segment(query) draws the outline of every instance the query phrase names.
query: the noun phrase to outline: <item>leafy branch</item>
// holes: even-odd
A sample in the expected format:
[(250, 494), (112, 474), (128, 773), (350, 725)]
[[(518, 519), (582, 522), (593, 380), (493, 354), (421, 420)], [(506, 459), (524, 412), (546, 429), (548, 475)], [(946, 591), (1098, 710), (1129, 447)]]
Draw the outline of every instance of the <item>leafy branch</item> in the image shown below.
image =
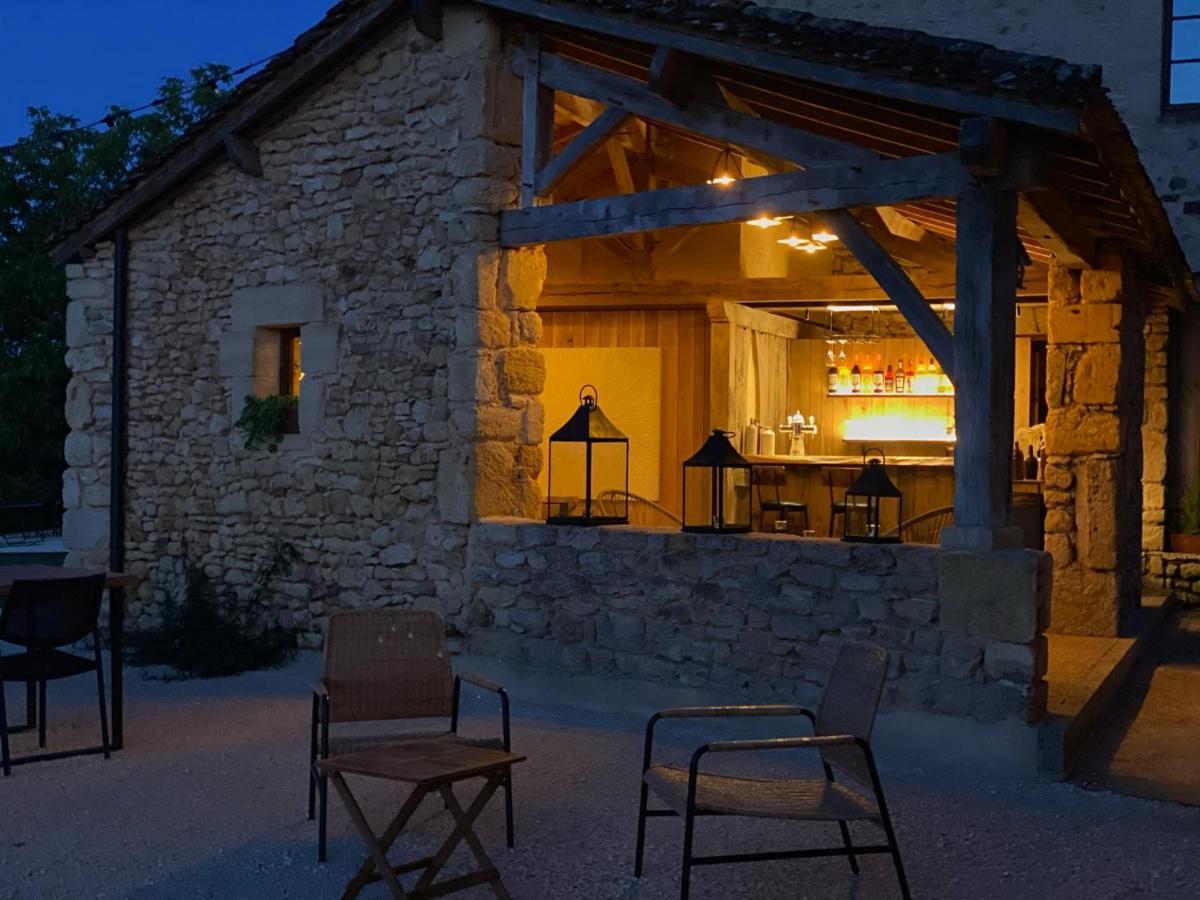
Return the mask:
[(235, 425), (245, 435), (245, 448), (251, 451), (265, 444), (272, 453), (276, 450), (281, 439), (288, 414), (297, 408), (298, 398), (292, 396), (271, 395), (260, 398), (249, 396), (245, 397), (245, 405)]

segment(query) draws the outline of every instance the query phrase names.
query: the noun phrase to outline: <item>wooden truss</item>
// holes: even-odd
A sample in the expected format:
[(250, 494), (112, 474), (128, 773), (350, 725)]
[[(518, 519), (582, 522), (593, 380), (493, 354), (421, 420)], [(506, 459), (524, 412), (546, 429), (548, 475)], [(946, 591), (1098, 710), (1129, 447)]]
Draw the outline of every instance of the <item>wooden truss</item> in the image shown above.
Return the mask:
[[(753, 217), (819, 213), (904, 316), (956, 384), (956, 413), (959, 441), (956, 453), (956, 527), (965, 546), (994, 546), (1008, 523), (1010, 500), (1009, 472), (1014, 384), (1014, 320), (1019, 271), (1028, 260), (1017, 236), (1018, 223), (1068, 266), (1091, 266), (1095, 244), (1051, 186), (1036, 144), (1014, 140), (995, 114), (963, 119), (956, 152), (883, 159), (871, 149), (761, 117), (707, 75), (702, 55), (659, 44), (645, 82), (545, 51), (536, 31), (529, 30), (520, 71), (524, 79), (522, 207), (501, 214), (500, 242), (507, 247), (591, 237), (618, 238), (672, 228), (744, 221)], [(629, 121), (647, 120), (730, 147), (772, 173), (727, 185), (699, 184), (635, 191), (630, 177), (620, 178), (624, 153), (611, 139)], [(892, 208), (900, 204), (948, 198), (956, 203), (957, 229), (954, 253), (956, 310), (953, 335), (895, 256), (921, 253), (952, 257), (948, 247), (921, 243), (922, 229)], [(600, 146), (608, 145), (621, 194), (561, 203), (546, 203), (571, 170)], [(553, 156), (555, 91), (588, 100), (599, 111), (572, 140)], [(1071, 124), (1061, 117), (1026, 124), (1063, 128)]]

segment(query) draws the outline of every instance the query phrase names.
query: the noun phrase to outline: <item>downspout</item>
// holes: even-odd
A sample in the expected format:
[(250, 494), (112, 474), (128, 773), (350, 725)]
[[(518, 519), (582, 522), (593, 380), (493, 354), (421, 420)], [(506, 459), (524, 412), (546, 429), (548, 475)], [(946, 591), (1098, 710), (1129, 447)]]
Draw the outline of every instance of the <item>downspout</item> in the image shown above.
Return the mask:
[[(127, 424), (126, 386), (127, 382), (128, 237), (125, 229), (117, 229), (113, 238), (112, 401), (110, 463), (109, 542), (109, 571), (123, 572), (125, 560), (125, 459)], [(122, 648), (125, 608), (123, 588), (112, 588), (109, 593), (109, 635), (112, 662), (110, 680), (113, 702), (111, 708), (111, 746), (114, 751), (123, 747), (123, 704), (118, 700), (123, 694)]]
[(114, 271), (113, 284), (112, 366), (112, 399), (110, 467), (109, 540), (109, 567), (111, 571), (122, 571), (125, 553), (125, 489), (125, 455), (127, 422), (126, 399), (126, 355), (127, 329), (126, 320), (128, 289), (128, 239), (125, 229), (119, 229), (114, 233), (113, 248)]

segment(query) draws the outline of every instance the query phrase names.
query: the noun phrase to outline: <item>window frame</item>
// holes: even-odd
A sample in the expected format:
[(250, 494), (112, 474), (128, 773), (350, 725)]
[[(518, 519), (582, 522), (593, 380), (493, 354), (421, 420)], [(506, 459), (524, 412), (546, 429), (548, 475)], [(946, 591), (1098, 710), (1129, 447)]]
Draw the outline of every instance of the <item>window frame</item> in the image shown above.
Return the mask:
[(1192, 101), (1177, 103), (1172, 102), (1171, 97), (1172, 76), (1175, 66), (1183, 64), (1193, 64), (1200, 68), (1200, 55), (1179, 60), (1173, 60), (1173, 25), (1179, 21), (1200, 21), (1200, 13), (1175, 15), (1176, 0), (1163, 0), (1162, 54), (1161, 67), (1161, 89), (1160, 108), (1163, 113), (1200, 113), (1200, 99)]
[(298, 405), (300, 388), (297, 384), (297, 391), (293, 394), (291, 390), (292, 371), (297, 362), (293, 355), (293, 345), (299, 343), (301, 336), (301, 326), (286, 326), (275, 329), (279, 343), (279, 368), (277, 390), (277, 395), (295, 397), (297, 405), (287, 411), (280, 429), (280, 434), (300, 434)]

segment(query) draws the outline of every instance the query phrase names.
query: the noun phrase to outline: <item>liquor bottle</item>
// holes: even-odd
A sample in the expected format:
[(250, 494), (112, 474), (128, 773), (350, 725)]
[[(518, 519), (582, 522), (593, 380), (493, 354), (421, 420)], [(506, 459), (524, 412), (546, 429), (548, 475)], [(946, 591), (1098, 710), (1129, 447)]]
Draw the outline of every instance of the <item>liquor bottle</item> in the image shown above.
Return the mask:
[(925, 367), (923, 362), (919, 362), (916, 371), (916, 391), (923, 394), (927, 392), (927, 381)]
[(830, 394), (837, 392), (839, 381), (839, 374), (838, 367), (836, 366), (832, 349), (828, 349), (827, 372), (827, 390)]
[(930, 358), (929, 365), (927, 369), (928, 383), (928, 389), (929, 393), (941, 393), (940, 386), (940, 378), (937, 371), (937, 366), (934, 358)]
[(851, 374), (843, 346), (839, 351), (838, 360), (838, 388), (840, 393), (849, 393), (851, 385)]
[(911, 394), (915, 391), (915, 374), (912, 365), (911, 358), (905, 375), (905, 385), (906, 393)]
[(863, 393), (869, 393), (873, 391), (874, 376), (869, 353), (864, 362), (861, 374), (861, 387)]
[(1044, 437), (1039, 442), (1038, 450), (1037, 454), (1038, 470), (1037, 476), (1039, 481), (1044, 481), (1045, 477), (1046, 455), (1046, 447)]
[(905, 369), (902, 357), (897, 364), (894, 381), (895, 393), (900, 394), (904, 394), (906, 389), (905, 378)]
[(873, 373), (873, 377), (874, 393), (881, 394), (884, 392), (885, 384), (885, 375), (882, 366), (882, 361), (881, 354), (876, 354), (876, 358)]
[(1030, 481), (1037, 480), (1038, 472), (1038, 464), (1037, 459), (1034, 454), (1034, 449), (1031, 443), (1028, 449), (1028, 454), (1024, 460), (1024, 467), (1023, 471), (1024, 479)]
[(896, 391), (896, 384), (894, 371), (892, 366), (889, 362), (884, 377), (884, 392), (888, 394), (894, 394)]
[(1019, 446), (1019, 442), (1014, 442), (1014, 446), (1012, 454), (1012, 480), (1018, 481), (1023, 479), (1024, 471), (1024, 456)]
[(851, 392), (856, 394), (861, 392), (862, 384), (862, 373), (857, 358), (856, 358), (850, 371), (850, 378)]

